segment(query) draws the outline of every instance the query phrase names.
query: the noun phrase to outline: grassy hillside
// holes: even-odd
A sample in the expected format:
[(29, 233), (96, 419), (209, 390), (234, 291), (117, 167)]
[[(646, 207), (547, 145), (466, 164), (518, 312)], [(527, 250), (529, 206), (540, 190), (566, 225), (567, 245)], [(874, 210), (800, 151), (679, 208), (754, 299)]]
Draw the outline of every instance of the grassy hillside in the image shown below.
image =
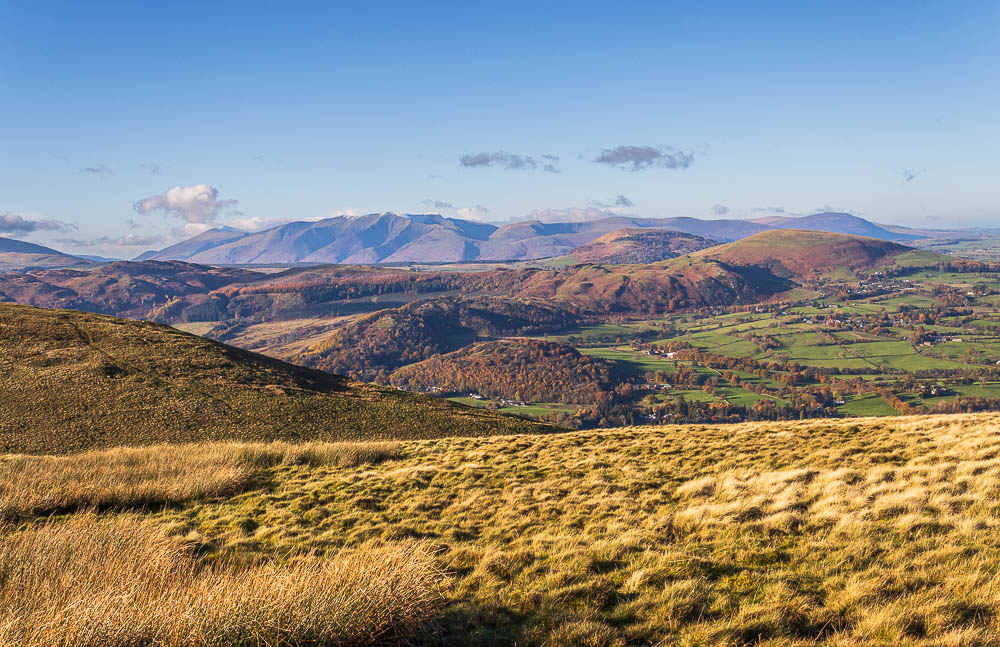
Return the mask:
[(190, 335), (165, 326), (73, 311), (50, 310), (0, 303), (0, 452), (65, 452), (107, 446), (222, 439), (266, 440), (426, 438), (451, 435), (526, 432), (548, 429), (517, 419), (452, 405), (439, 400), (398, 392), (295, 366)]
[(776, 274), (783, 276), (810, 278), (815, 275), (840, 269), (856, 270), (889, 263), (894, 256), (910, 251), (908, 247), (887, 241), (845, 234), (800, 230), (779, 230), (763, 232), (735, 242), (695, 252), (696, 256), (715, 259), (730, 264), (744, 266), (753, 265), (767, 268)]
[[(1000, 414), (638, 428), (550, 435), (443, 439), (360, 446), (216, 445), (104, 451), (69, 457), (9, 457), (0, 459), (3, 516), (27, 521), (59, 510), (73, 514), (0, 532), (0, 561), (27, 574), (0, 582), (0, 627), (16, 644), (19, 630), (46, 638), (18, 644), (73, 644), (74, 619), (87, 620), (98, 634), (126, 618), (118, 639), (105, 645), (154, 644), (133, 639), (138, 632), (174, 638), (161, 644), (343, 644), (345, 629), (356, 625), (361, 635), (392, 635), (427, 645), (988, 645), (1000, 642), (1000, 508), (994, 495), (1000, 485)], [(33, 615), (54, 607), (67, 622), (37, 624)], [(44, 575), (56, 564), (75, 573), (72, 579)], [(97, 503), (105, 511), (98, 515), (75, 512)], [(330, 596), (307, 595), (311, 586), (329, 590)], [(106, 575), (99, 567), (114, 547)]]

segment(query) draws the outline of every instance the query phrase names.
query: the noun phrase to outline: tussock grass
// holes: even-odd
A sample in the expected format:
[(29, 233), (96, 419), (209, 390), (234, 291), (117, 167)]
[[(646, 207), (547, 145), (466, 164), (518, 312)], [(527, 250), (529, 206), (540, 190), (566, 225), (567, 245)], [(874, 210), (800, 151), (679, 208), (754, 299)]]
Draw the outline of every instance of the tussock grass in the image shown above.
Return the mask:
[(102, 520), (92, 515), (78, 515), (66, 522), (53, 522), (0, 535), (0, 644), (24, 647), (197, 647), (366, 645), (410, 637), (438, 612), (438, 576), (425, 549), (414, 543), (343, 553), (333, 557), (301, 556), (284, 563), (265, 561), (247, 567), (221, 561), (207, 566), (197, 561), (183, 544), (138, 517), (126, 515)]
[(45, 456), (15, 455), (0, 457), (0, 519), (86, 508), (118, 509), (161, 507), (204, 498), (234, 495), (254, 486), (269, 468), (280, 465), (295, 465), (352, 467), (380, 462), (400, 455), (399, 445), (391, 443), (315, 443), (295, 444), (274, 442), (266, 444), (223, 443), (171, 445), (91, 451), (67, 456)]
[(348, 548), (415, 538), (436, 543), (438, 565), (450, 574), (445, 591), (449, 604), (438, 633), (443, 644), (602, 645), (1000, 645), (1000, 415), (806, 421), (712, 426), (642, 427), (541, 437), (523, 436), (407, 442), (400, 459), (360, 469), (295, 467), (281, 473), (268, 497), (254, 493), (166, 516), (216, 542), (222, 555), (266, 549)]
[[(570, 646), (679, 645), (847, 646), (852, 645), (1000, 645), (1000, 414), (651, 427), (552, 435), (441, 439), (378, 445), (199, 445), (145, 449), (135, 473), (159, 474), (146, 485), (168, 491), (172, 472), (200, 486), (165, 510), (145, 505), (146, 513), (79, 512), (43, 521), (28, 516), (24, 530), (0, 529), (0, 631), (0, 644), (227, 645), (335, 644), (360, 638), (331, 638), (343, 613), (325, 605), (326, 599), (346, 599), (320, 565), (349, 560), (352, 581), (373, 589), (371, 618), (401, 601), (427, 600), (424, 576), (379, 574), (384, 564), (424, 564), (419, 573), (435, 573), (444, 604), (397, 616), (432, 619), (433, 635), (411, 632), (420, 623), (390, 622), (417, 644)], [(222, 465), (256, 474), (234, 494), (209, 477)], [(61, 460), (116, 464), (115, 451), (32, 464), (18, 473), (49, 472)], [(72, 477), (38, 477), (36, 489), (72, 481)], [(119, 491), (141, 490), (141, 478)]]

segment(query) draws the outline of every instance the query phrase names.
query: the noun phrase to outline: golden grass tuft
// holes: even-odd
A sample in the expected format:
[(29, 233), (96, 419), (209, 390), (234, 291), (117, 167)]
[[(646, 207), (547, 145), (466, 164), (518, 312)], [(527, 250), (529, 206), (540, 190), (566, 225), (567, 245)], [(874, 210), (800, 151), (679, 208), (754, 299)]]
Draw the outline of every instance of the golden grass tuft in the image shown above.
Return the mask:
[(86, 508), (116, 509), (161, 507), (204, 498), (234, 495), (247, 489), (269, 468), (282, 464), (319, 466), (328, 465), (347, 467), (376, 463), (399, 456), (399, 445), (392, 443), (315, 443), (296, 444), (276, 442), (264, 444), (227, 443), (168, 445), (91, 451), (67, 456), (44, 456), (16, 455), (0, 457), (0, 519)]
[(267, 645), (359, 645), (408, 638), (435, 616), (439, 606), (439, 577), (425, 548), (415, 543), (346, 552), (329, 558), (312, 555), (294, 557), (285, 562), (264, 561), (248, 566), (224, 562), (201, 564), (185, 546), (137, 516), (126, 515), (103, 519), (88, 514), (0, 535), (0, 644), (24, 647), (228, 647)]

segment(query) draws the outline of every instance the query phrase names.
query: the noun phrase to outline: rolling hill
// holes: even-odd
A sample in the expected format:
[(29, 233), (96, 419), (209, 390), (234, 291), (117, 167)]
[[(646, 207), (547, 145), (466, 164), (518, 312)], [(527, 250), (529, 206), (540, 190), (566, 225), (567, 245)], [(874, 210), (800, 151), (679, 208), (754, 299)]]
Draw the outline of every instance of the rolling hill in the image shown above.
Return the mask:
[(550, 431), (551, 427), (372, 385), (292, 365), (181, 332), (163, 325), (79, 312), (0, 304), (0, 433), (0, 452), (61, 453), (103, 447), (212, 440), (344, 440), (418, 438)]
[(844, 234), (798, 230), (775, 230), (762, 233), (731, 243), (695, 252), (693, 256), (720, 261), (731, 265), (763, 267), (778, 276), (808, 278), (840, 269), (857, 270), (889, 263), (893, 257), (912, 250), (904, 245), (877, 239)]
[(504, 335), (523, 335), (564, 329), (580, 322), (577, 316), (559, 305), (525, 298), (479, 296), (471, 297), (424, 299), (396, 308), (382, 310), (365, 316), (336, 331), (324, 340), (296, 358), (297, 363), (337, 373), (345, 373), (366, 379), (386, 376), (387, 372), (407, 364), (421, 361), (437, 354), (456, 350), (480, 338)]
[(633, 264), (650, 263), (669, 259), (719, 244), (714, 241), (691, 234), (681, 232), (632, 228), (614, 231), (573, 250), (567, 257), (576, 263), (613, 264)]
[(523, 271), (508, 278), (511, 293), (523, 296), (549, 300), (591, 314), (626, 313), (659, 313), (694, 307), (731, 305), (761, 300), (794, 287), (794, 283), (765, 269), (726, 263), (693, 255), (686, 255), (658, 263), (608, 266), (596, 265), (578, 265), (559, 272)]
[(37, 269), (93, 267), (96, 263), (92, 261), (71, 255), (40, 245), (18, 240), (0, 237), (0, 272), (22, 272)]
[(66, 269), (43, 270), (17, 274), (0, 274), (0, 300), (51, 308), (69, 308), (119, 316), (166, 321), (176, 319), (185, 308), (204, 303), (211, 291), (237, 281), (248, 281), (263, 275), (243, 269), (219, 268), (176, 262), (151, 261), (137, 262), (123, 261), (107, 264), (84, 270)]

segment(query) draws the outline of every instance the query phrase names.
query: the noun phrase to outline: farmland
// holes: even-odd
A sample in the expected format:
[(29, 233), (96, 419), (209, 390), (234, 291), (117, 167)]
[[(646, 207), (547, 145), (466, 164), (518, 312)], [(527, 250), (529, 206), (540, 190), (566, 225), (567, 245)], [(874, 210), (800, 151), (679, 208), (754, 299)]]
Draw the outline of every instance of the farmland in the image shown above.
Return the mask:
[[(971, 274), (922, 268), (907, 274), (905, 281), (880, 279), (895, 289), (861, 299), (838, 298), (833, 288), (804, 300), (712, 311), (686, 312), (646, 319), (621, 317), (547, 335), (543, 338), (572, 346), (587, 356), (613, 361), (622, 377), (636, 385), (634, 402), (650, 394), (646, 418), (658, 420), (652, 405), (676, 399), (748, 407), (766, 397), (778, 406), (791, 400), (795, 394), (823, 392), (829, 396), (824, 408), (829, 415), (897, 415), (900, 411), (929, 410), (968, 401), (1000, 401), (1000, 314), (993, 296), (1000, 291), (1000, 278), (996, 273)], [(672, 385), (672, 378), (682, 368), (701, 378), (694, 382)], [(921, 252), (913, 252), (903, 256), (911, 259)], [(659, 383), (661, 388), (642, 388)]]

